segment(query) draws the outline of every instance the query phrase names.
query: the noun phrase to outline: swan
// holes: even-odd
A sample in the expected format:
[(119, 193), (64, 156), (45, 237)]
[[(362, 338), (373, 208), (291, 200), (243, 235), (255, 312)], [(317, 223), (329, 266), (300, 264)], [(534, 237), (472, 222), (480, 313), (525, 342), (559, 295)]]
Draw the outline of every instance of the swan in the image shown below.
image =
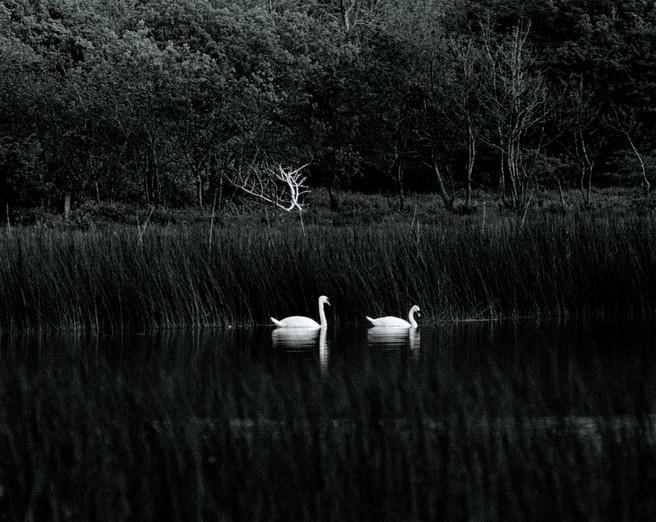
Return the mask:
[(408, 321), (397, 317), (389, 316), (374, 319), (368, 316), (366, 318), (373, 326), (378, 327), (407, 328), (416, 328), (418, 325), (414, 317), (415, 312), (419, 315), (419, 305), (414, 305), (410, 310), (408, 316)]
[(279, 320), (271, 317), (271, 321), (278, 327), (287, 328), (325, 328), (327, 324), (324, 308), (324, 304), (330, 304), (327, 296), (320, 296), (318, 301), (319, 309), (320, 323), (318, 323), (314, 320), (308, 317), (300, 316), (292, 316)]

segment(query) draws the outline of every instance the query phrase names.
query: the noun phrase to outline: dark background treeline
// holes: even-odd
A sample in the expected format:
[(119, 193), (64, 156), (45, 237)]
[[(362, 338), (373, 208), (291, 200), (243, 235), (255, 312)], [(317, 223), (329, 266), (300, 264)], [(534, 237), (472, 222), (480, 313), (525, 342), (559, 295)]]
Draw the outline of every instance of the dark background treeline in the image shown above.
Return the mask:
[(655, 164), (656, 66), (656, 6), (648, 0), (238, 0), (7, 0), (0, 3), (0, 199), (4, 210), (24, 206), (60, 207), (65, 198), (150, 205), (219, 207), (236, 193), (244, 172), (278, 164), (294, 167), (309, 163), (309, 184), (331, 188), (395, 192), (402, 199), (405, 190), (437, 190), (448, 207), (458, 192), (468, 205), (472, 187), (494, 187), (507, 207), (522, 208), (536, 186), (580, 189), (585, 199), (592, 186), (612, 182), (648, 188)]

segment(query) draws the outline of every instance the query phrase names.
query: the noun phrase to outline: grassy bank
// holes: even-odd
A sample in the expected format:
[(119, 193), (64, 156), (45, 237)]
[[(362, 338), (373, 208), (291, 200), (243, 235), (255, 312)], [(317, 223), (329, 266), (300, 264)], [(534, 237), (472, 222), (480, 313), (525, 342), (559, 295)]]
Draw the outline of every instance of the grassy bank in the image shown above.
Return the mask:
[[(199, 336), (172, 343), (154, 338), (154, 351), (127, 337), (125, 352), (119, 357), (120, 344), (57, 338), (49, 334), (31, 346), (3, 344), (0, 377), (0, 511), (7, 520), (473, 520), (648, 520), (656, 516), (656, 464), (653, 373), (617, 374), (602, 384), (592, 370), (605, 366), (598, 352), (577, 361), (576, 353), (493, 354), (485, 350), (467, 366), (459, 364), (448, 346), (427, 351), (416, 364), (406, 367), (369, 359), (359, 365), (349, 358), (331, 365), (327, 374), (316, 365), (300, 369), (291, 362), (271, 365), (258, 357), (240, 365), (241, 357), (216, 348), (216, 338)], [(550, 413), (573, 415), (573, 420)]]
[(536, 213), (529, 216), (476, 214), (464, 217), (433, 214), (417, 205), (414, 211), (384, 215), (369, 207), (356, 216), (308, 211), (304, 216), (268, 213), (185, 225), (149, 224), (143, 215), (139, 225), (80, 229), (36, 227), (6, 227), (0, 231), (0, 289), (0, 327), (4, 329), (90, 328), (106, 329), (255, 324), (268, 322), (268, 317), (301, 312), (316, 316), (316, 297), (322, 293), (331, 297), (330, 321), (361, 322), (365, 314), (405, 312), (412, 304), (420, 304), (427, 321), (510, 316), (584, 316), (600, 314), (650, 314), (656, 309), (656, 220), (651, 214), (581, 213)]

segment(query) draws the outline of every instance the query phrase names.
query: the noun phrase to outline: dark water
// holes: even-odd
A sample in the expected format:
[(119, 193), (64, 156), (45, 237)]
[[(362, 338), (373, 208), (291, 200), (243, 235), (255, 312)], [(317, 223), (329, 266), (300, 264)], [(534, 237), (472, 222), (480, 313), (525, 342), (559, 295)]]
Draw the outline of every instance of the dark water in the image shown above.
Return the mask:
[(611, 413), (652, 413), (656, 394), (656, 323), (646, 320), (633, 321), (606, 319), (581, 323), (526, 320), (491, 322), (468, 322), (423, 326), (415, 330), (384, 330), (353, 325), (331, 326), (320, 332), (281, 331), (268, 326), (252, 328), (185, 330), (165, 330), (152, 333), (128, 333), (110, 336), (82, 333), (3, 335), (0, 344), (0, 357), (6, 371), (16, 366), (29, 373), (47, 372), (55, 368), (83, 366), (86, 374), (92, 378), (94, 371), (114, 372), (147, 384), (153, 376), (176, 374), (180, 379), (211, 384), (224, 379), (272, 379), (275, 383), (283, 380), (334, 379), (356, 381), (362, 377), (375, 375), (379, 385), (398, 386), (400, 382), (411, 382), (444, 395), (451, 389), (477, 397), (489, 396), (502, 401), (518, 400), (517, 410), (533, 414), (583, 414), (595, 408)]
[(417, 331), (387, 332), (354, 325), (331, 325), (322, 333), (278, 332), (267, 326), (221, 330), (168, 330), (107, 336), (90, 333), (0, 336), (0, 511), (15, 519), (264, 520), (654, 520), (656, 481), (656, 327), (653, 321), (605, 320), (581, 323), (532, 320), (421, 325)]

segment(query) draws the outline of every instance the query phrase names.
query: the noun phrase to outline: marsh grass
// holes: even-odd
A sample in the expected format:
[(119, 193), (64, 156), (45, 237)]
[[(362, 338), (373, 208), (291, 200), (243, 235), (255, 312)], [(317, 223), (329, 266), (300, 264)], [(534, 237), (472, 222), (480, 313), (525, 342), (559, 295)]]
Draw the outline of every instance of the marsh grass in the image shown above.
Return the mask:
[[(165, 332), (146, 343), (147, 336), (125, 336), (125, 351), (117, 350), (124, 341), (48, 336), (36, 337), (30, 345), (3, 339), (0, 378), (0, 510), (7, 519), (142, 520), (571, 520), (647, 520), (656, 516), (656, 460), (653, 376), (617, 375), (607, 383), (609, 396), (620, 392), (624, 381), (635, 384), (635, 391), (624, 390), (622, 402), (608, 401), (595, 387), (594, 368), (606, 363), (597, 353), (583, 366), (570, 357), (555, 363), (537, 350), (523, 359), (491, 353), (466, 366), (444, 350), (433, 350), (411, 369), (374, 358), (338, 360), (326, 375), (316, 366), (297, 367), (293, 361), (271, 365), (264, 357), (241, 361), (243, 354), (221, 352), (212, 337), (190, 332), (169, 346)], [(638, 389), (651, 390), (641, 408), (636, 409)], [(624, 414), (635, 422), (621, 422)]]
[(270, 316), (301, 313), (316, 316), (316, 296), (326, 293), (331, 299), (330, 321), (361, 322), (365, 315), (384, 313), (405, 314), (412, 304), (420, 304), (425, 321), (520, 316), (584, 316), (604, 314), (651, 314), (656, 308), (656, 222), (649, 216), (537, 215), (525, 221), (515, 216), (500, 217), (482, 224), (479, 216), (439, 223), (416, 213), (407, 213), (405, 221), (352, 225), (327, 224), (309, 214), (301, 220), (286, 215), (261, 223), (209, 225), (128, 227), (124, 226), (86, 230), (13, 228), (0, 231), (0, 288), (0, 328), (5, 329), (108, 329), (265, 324)]

